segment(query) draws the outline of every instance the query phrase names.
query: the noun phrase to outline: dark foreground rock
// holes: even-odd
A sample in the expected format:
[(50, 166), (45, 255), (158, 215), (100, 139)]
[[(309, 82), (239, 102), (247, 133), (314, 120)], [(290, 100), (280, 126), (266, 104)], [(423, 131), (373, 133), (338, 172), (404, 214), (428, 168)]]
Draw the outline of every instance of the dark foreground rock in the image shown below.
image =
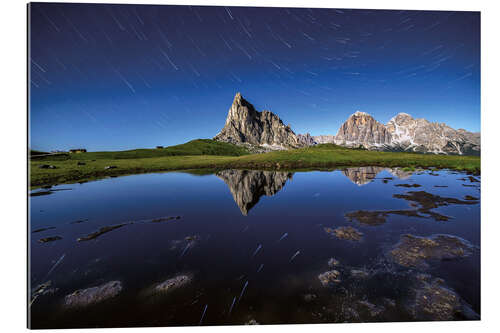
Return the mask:
[(122, 227), (128, 224), (129, 223), (126, 223), (122, 224), (102, 227), (97, 231), (92, 233), (86, 236), (78, 238), (77, 240), (78, 242), (91, 240), (96, 238), (106, 233)]
[(46, 227), (33, 230), (32, 233), (36, 233), (43, 232), (43, 231), (55, 229), (55, 227), (51, 226), (50, 227)]
[(49, 237), (39, 239), (39, 242), (42, 243), (46, 243), (55, 241), (60, 240), (63, 238), (59, 236), (51, 236)]
[(420, 187), (423, 185), (417, 184), (396, 184), (395, 186), (400, 187), (413, 188), (411, 187), (416, 188)]
[(173, 278), (171, 278), (154, 286), (154, 289), (155, 293), (162, 293), (162, 294), (170, 292), (183, 286), (189, 283), (192, 279), (192, 277), (188, 275), (180, 275)]
[(318, 275), (318, 278), (323, 286), (327, 286), (333, 283), (340, 283), (341, 281), (339, 277), (340, 277), (340, 272), (336, 270), (332, 270), (324, 272)]
[(52, 283), (50, 280), (37, 286), (32, 290), (31, 295), (31, 299), (29, 305), (30, 307), (35, 301), (35, 300), (41, 296), (54, 293), (59, 289), (55, 288), (51, 288)]
[(389, 253), (390, 257), (398, 264), (402, 266), (424, 268), (428, 267), (428, 261), (433, 260), (440, 260), (462, 258), (468, 256), (472, 253), (472, 246), (466, 241), (458, 237), (447, 235), (434, 235), (427, 238), (407, 234), (401, 236), (400, 240)]
[(372, 211), (364, 210), (355, 211), (346, 213), (345, 216), (348, 221), (356, 220), (361, 224), (374, 226), (384, 224), (389, 215), (398, 215), (410, 217), (425, 218), (430, 218), (436, 221), (448, 221), (451, 217), (439, 213), (433, 210), (434, 209), (443, 206), (447, 206), (451, 204), (458, 205), (465, 205), (478, 204), (479, 202), (477, 198), (468, 196), (463, 200), (448, 197), (444, 197), (423, 191), (411, 191), (405, 194), (394, 194), (393, 198), (403, 199), (409, 202), (413, 209), (401, 210), (376, 210)]
[(57, 167), (53, 165), (41, 164), (43, 165), (39, 165), (39, 168), (42, 169), (56, 169)]
[(347, 227), (343, 226), (335, 229), (329, 228), (324, 228), (324, 229), (326, 233), (335, 235), (339, 239), (355, 241), (360, 241), (362, 237), (363, 234), (356, 229), (352, 227), (348, 226)]
[(462, 319), (475, 320), (479, 319), (479, 315), (474, 312), (451, 288), (447, 287), (442, 279), (437, 278), (433, 278), (429, 275), (425, 274), (419, 274), (414, 291), (415, 299), (410, 304), (409, 311), (413, 316), (415, 320), (430, 321), (444, 321)]
[(166, 222), (173, 220), (177, 220), (181, 219), (181, 216), (169, 216), (165, 217), (161, 217), (152, 219), (147, 222), (155, 223), (159, 223)]
[(122, 291), (123, 287), (121, 281), (111, 281), (104, 284), (98, 286), (85, 289), (76, 290), (76, 291), (64, 297), (64, 305), (66, 308), (83, 307), (91, 305), (107, 300), (116, 296)]

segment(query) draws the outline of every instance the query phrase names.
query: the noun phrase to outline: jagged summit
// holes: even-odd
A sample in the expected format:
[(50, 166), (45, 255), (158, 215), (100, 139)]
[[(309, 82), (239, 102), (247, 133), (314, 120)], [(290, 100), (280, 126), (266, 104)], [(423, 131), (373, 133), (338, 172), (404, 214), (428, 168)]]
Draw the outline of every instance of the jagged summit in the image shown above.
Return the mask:
[(384, 125), (375, 120), (372, 116), (365, 112), (357, 111), (352, 115), (351, 115), (345, 123), (340, 127), (334, 140), (336, 144), (347, 146), (357, 147), (361, 145), (364, 146), (370, 145), (371, 146), (379, 146), (389, 144), (391, 140), (391, 136)]
[(365, 112), (364, 112), (357, 110), (356, 112), (351, 115), (352, 116), (371, 116), (371, 115)]
[(215, 140), (258, 147), (257, 152), (272, 150), (296, 148), (323, 143), (332, 143), (348, 147), (361, 147), (374, 150), (403, 151), (443, 154), (480, 155), (480, 133), (472, 133), (462, 129), (456, 130), (443, 123), (434, 123), (422, 118), (414, 118), (409, 114), (402, 112), (391, 118), (387, 124), (382, 124), (369, 114), (358, 110), (350, 116), (340, 127), (336, 135), (328, 135), (312, 136), (308, 133), (296, 135), (291, 129), (289, 125), (285, 125), (277, 115), (267, 110), (260, 112), (238, 92), (234, 98), (226, 119), (225, 126), (214, 138)]
[(224, 128), (214, 138), (214, 140), (222, 141), (237, 144), (249, 144), (257, 146), (262, 146), (271, 149), (285, 149), (303, 146), (296, 135), (289, 126), (286, 126), (278, 116), (271, 112), (266, 110), (261, 112), (257, 111), (253, 105), (243, 98), (239, 91), (235, 96), (227, 116)]

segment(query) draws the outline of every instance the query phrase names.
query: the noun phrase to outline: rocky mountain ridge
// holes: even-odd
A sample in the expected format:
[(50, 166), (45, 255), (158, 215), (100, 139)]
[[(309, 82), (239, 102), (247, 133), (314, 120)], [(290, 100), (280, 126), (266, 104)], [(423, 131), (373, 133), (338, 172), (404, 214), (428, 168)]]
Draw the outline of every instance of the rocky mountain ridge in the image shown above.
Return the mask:
[(267, 110), (261, 112), (257, 111), (253, 105), (244, 99), (240, 93), (237, 93), (229, 110), (224, 127), (214, 138), (214, 140), (238, 144), (249, 144), (263, 147), (272, 150), (282, 150), (292, 148), (296, 148), (306, 145), (300, 142), (298, 137), (291, 129), (289, 125), (285, 126), (281, 119), (273, 113)]
[(425, 153), (471, 155), (480, 155), (480, 133), (474, 133), (461, 129), (456, 130), (443, 123), (434, 123), (422, 118), (415, 118), (405, 113), (400, 113), (395, 116), (386, 124), (377, 121), (368, 113), (357, 111), (350, 116), (339, 128), (336, 135), (328, 135), (312, 136), (308, 133), (304, 134), (295, 134), (289, 125), (285, 126), (281, 119), (273, 113), (266, 110), (259, 112), (237, 92), (229, 111), (225, 125), (219, 134), (214, 137), (215, 140), (256, 147), (254, 151), (259, 152), (304, 147), (317, 144), (332, 143), (351, 148), (363, 148), (371, 150), (390, 151), (407, 151)]

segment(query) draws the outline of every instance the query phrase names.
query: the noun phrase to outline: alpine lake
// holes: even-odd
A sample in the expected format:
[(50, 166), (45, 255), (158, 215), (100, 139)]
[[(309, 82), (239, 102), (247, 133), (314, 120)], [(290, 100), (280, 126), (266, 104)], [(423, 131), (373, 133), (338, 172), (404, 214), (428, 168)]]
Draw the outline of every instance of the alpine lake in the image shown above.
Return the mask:
[(224, 170), (208, 174), (202, 171), (155, 173), (108, 178), (92, 182), (59, 185), (29, 191), (29, 314), (32, 328), (61, 328), (214, 325), (322, 323), (448, 320), (476, 320), (480, 318), (480, 176), (448, 170), (426, 170), (408, 171), (375, 167), (359, 167), (330, 171), (293, 172), (246, 170)]

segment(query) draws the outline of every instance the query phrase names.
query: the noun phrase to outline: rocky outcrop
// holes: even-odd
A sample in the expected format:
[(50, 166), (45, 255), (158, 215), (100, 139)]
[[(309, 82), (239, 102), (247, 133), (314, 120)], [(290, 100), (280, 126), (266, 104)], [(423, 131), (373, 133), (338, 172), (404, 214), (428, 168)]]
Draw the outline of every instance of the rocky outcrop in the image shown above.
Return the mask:
[(310, 146), (316, 144), (315, 138), (308, 133), (304, 134), (298, 134), (297, 137), (300, 145), (303, 146)]
[(384, 151), (407, 151), (425, 153), (471, 155), (480, 155), (480, 134), (469, 132), (463, 129), (456, 130), (443, 123), (434, 123), (422, 118), (416, 119), (405, 113), (400, 113), (394, 117), (385, 125), (379, 122), (367, 113), (358, 111), (351, 115), (340, 127), (336, 135), (326, 135), (312, 136), (308, 133), (296, 135), (291, 129), (289, 125), (285, 125), (279, 117), (270, 111), (265, 110), (261, 112), (257, 111), (254, 106), (237, 93), (229, 110), (224, 128), (213, 138), (216, 140), (245, 146), (251, 151), (257, 153), (294, 148), (305, 147), (317, 144), (326, 144), (331, 143), (351, 148), (360, 148)]
[(386, 126), (387, 130), (391, 133), (392, 139), (391, 144), (394, 148), (409, 151), (429, 153), (479, 155), (480, 153), (480, 134), (468, 132), (462, 129), (456, 130), (443, 123), (432, 123), (423, 118), (415, 119), (408, 114), (404, 113), (399, 113), (388, 122)]
[(385, 126), (377, 121), (370, 115), (364, 112), (357, 111), (352, 115), (341, 125), (335, 138), (335, 143), (341, 145), (351, 147), (357, 147), (362, 146), (366, 148), (369, 147), (383, 147), (391, 144), (392, 139), (391, 135)]
[(468, 132), (463, 129), (456, 130), (443, 123), (434, 123), (422, 118), (416, 119), (405, 113), (400, 113), (394, 117), (385, 125), (376, 121), (373, 117), (366, 113), (358, 111), (352, 115), (340, 128), (332, 143), (352, 148), (360, 147), (372, 150), (395, 151), (407, 151), (425, 153), (471, 155), (480, 155), (480, 134)]
[(238, 144), (249, 144), (257, 146), (262, 146), (276, 150), (294, 148), (302, 146), (296, 134), (291, 130), (290, 126), (286, 126), (278, 116), (271, 112), (266, 110), (260, 112), (255, 109), (254, 106), (244, 99), (240, 93), (237, 93), (229, 110), (224, 127), (214, 138), (214, 140)]
[(316, 144), (322, 144), (335, 143), (335, 136), (333, 135), (321, 135), (317, 136), (314, 136), (313, 138)]
[(85, 289), (78, 290), (64, 297), (64, 305), (66, 308), (83, 307), (96, 304), (116, 296), (122, 291), (123, 287), (121, 281), (111, 281), (104, 284), (97, 286)]
[(246, 170), (226, 170), (215, 173), (217, 176), (223, 180), (228, 185), (234, 200), (239, 207), (243, 215), (247, 215), (251, 208), (255, 206), (263, 195), (269, 196), (273, 196), (282, 189), (288, 180), (292, 178), (293, 173), (285, 172), (268, 171)]

